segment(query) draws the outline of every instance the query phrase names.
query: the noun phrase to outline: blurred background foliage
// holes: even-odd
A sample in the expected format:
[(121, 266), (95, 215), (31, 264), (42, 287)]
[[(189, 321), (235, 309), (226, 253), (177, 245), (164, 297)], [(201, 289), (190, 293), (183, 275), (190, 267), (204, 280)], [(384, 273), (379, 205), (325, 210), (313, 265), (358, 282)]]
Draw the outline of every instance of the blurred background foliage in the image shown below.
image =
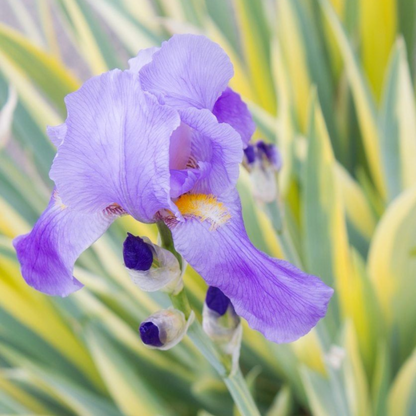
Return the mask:
[[(290, 235), (301, 266), (337, 289), (327, 317), (310, 334), (290, 345), (272, 345), (246, 326), (240, 363), (262, 413), (271, 416), (314, 414), (320, 416), (416, 416), (416, 111), (415, 107), (416, 39), (416, 1), (410, 0), (37, 0), (0, 0), (0, 211), (0, 414), (35, 415), (233, 415), (233, 403), (224, 385), (187, 338), (171, 351), (161, 352), (143, 348), (136, 331), (141, 320), (169, 302), (165, 294), (143, 294), (130, 281), (122, 263), (121, 246), (127, 231), (156, 238), (156, 229), (123, 217), (78, 261), (75, 274), (88, 287), (65, 299), (51, 298), (36, 292), (24, 284), (11, 242), (16, 235), (28, 232), (46, 205), (52, 185), (47, 176), (55, 151), (45, 134), (46, 125), (57, 125), (65, 119), (64, 95), (78, 88), (84, 79), (115, 67), (126, 68), (128, 58), (147, 46), (158, 45), (174, 33), (203, 33), (221, 45), (230, 56), (236, 71), (231, 85), (248, 101), (258, 126), (255, 137), (277, 143), (283, 154), (284, 167), (279, 177), (280, 205), (284, 206), (283, 231), (276, 225), (275, 206), (260, 206), (252, 198), (248, 173), (242, 170), (239, 185), (248, 230), (254, 244), (271, 255), (283, 257), (285, 236)], [(201, 278), (189, 268), (185, 286), (199, 318), (206, 287)]]

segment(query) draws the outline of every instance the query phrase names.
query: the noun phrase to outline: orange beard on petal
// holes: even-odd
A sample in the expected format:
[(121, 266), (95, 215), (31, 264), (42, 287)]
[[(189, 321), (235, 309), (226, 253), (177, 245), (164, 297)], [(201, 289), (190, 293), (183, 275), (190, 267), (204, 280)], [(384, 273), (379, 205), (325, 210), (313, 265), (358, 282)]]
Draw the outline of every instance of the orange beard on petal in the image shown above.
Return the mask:
[(202, 222), (207, 221), (211, 224), (210, 230), (214, 230), (223, 225), (231, 219), (231, 216), (228, 211), (226, 206), (221, 202), (220, 203), (214, 195), (198, 194), (184, 194), (177, 199), (175, 203), (181, 213), (185, 217), (192, 217), (197, 219)]

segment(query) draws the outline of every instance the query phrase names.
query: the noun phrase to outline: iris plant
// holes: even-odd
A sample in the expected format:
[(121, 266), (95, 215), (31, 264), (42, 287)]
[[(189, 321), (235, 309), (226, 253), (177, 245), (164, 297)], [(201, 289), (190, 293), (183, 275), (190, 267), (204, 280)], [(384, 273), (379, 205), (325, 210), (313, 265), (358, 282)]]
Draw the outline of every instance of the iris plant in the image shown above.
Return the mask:
[(254, 247), (249, 240), (242, 220), (240, 199), (235, 188), (243, 153), (255, 129), (250, 113), (238, 94), (227, 86), (234, 72), (228, 57), (220, 47), (203, 36), (175, 35), (160, 47), (142, 50), (130, 63), (129, 71), (113, 70), (90, 79), (77, 91), (65, 97), (68, 114), (64, 124), (48, 128), (48, 134), (58, 150), (50, 172), (55, 187), (48, 206), (30, 233), (16, 239), (15, 244), (23, 275), (29, 285), (49, 295), (67, 296), (83, 286), (72, 274), (74, 264), (79, 255), (104, 233), (113, 221), (121, 215), (132, 215), (136, 220), (146, 223), (163, 221), (171, 231), (176, 249), (210, 286), (218, 288), (231, 300), (237, 314), (245, 318), (252, 327), (274, 342), (291, 342), (305, 334), (324, 316), (333, 291), (316, 277), (306, 274), (287, 262), (271, 258)]

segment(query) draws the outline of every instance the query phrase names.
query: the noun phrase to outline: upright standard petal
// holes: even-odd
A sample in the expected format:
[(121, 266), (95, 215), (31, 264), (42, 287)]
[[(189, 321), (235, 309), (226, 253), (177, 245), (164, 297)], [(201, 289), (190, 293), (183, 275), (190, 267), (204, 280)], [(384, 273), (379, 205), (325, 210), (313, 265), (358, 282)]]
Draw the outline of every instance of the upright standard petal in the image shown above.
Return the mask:
[(193, 192), (220, 194), (235, 186), (239, 173), (239, 164), (242, 160), (243, 156), (243, 147), (238, 133), (230, 126), (224, 123), (219, 123), (209, 110), (200, 110), (193, 108), (190, 108), (180, 111), (182, 121), (192, 128), (191, 155), (199, 165), (203, 165), (204, 172), (200, 179), (195, 186)]
[(156, 52), (161, 49), (157, 47), (151, 47), (146, 49), (140, 50), (137, 56), (133, 58), (129, 59), (128, 64), (129, 62), (129, 70), (137, 74), (141, 69), (143, 66), (151, 62), (153, 56), (155, 52)]
[(245, 148), (247, 146), (256, 128), (255, 124), (249, 111), (247, 106), (241, 98), (239, 94), (235, 93), (231, 88), (227, 88), (217, 100), (213, 109), (213, 113), (217, 118), (220, 123), (226, 123), (232, 126), (240, 135)]
[(271, 258), (255, 248), (248, 239), (241, 216), (241, 209), (238, 194), (234, 189), (221, 198), (211, 196), (186, 194), (176, 202), (185, 220), (180, 223), (174, 220), (168, 223), (172, 231), (176, 249), (205, 280), (210, 285), (219, 288), (232, 302), (238, 315), (244, 317), (252, 328), (261, 332), (270, 340), (278, 343), (291, 342), (308, 333), (326, 313), (328, 302), (334, 292), (315, 276), (308, 275), (287, 262)]
[(109, 209), (92, 214), (79, 213), (64, 206), (56, 192), (54, 192), (48, 206), (30, 233), (16, 238), (13, 243), (16, 250), (18, 259), (21, 265), (21, 271), (24, 278), (29, 285), (38, 290), (49, 295), (66, 296), (84, 286), (72, 276), (74, 264), (79, 255), (101, 236), (120, 213), (118, 209)]
[(180, 123), (178, 115), (175, 111), (165, 106), (161, 106), (153, 96), (142, 91), (136, 74), (126, 71), (115, 70), (93, 78), (86, 82), (80, 90), (67, 96), (66, 100), (68, 115), (66, 122), (67, 130), (64, 141), (60, 146), (49, 176), (54, 180), (64, 203), (80, 211), (94, 213), (116, 203), (137, 219), (144, 222), (151, 222), (156, 212), (163, 208), (174, 209), (170, 199), (169, 146), (170, 136)]
[(168, 105), (178, 108), (194, 107), (212, 110), (217, 99), (226, 88), (233, 75), (233, 67), (227, 55), (220, 46), (203, 36), (188, 35), (175, 35), (162, 45), (161, 49), (153, 55), (151, 62), (140, 70), (140, 78), (143, 88), (161, 99)]

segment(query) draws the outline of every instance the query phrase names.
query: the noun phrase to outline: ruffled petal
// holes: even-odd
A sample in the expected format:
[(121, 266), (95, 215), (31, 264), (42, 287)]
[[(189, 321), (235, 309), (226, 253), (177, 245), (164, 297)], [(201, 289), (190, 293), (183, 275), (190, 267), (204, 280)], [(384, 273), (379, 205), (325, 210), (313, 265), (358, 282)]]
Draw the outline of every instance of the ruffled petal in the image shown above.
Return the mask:
[(188, 35), (175, 35), (162, 45), (161, 49), (153, 55), (152, 61), (141, 69), (140, 78), (143, 88), (157, 96), (167, 104), (176, 108), (196, 107), (212, 110), (217, 99), (225, 89), (233, 75), (233, 67), (227, 55), (220, 46), (203, 36)]
[(18, 259), (21, 265), (21, 272), (28, 285), (48, 295), (66, 296), (84, 286), (72, 276), (74, 264), (79, 255), (85, 250), (103, 234), (118, 215), (118, 211), (107, 210), (92, 214), (85, 214), (74, 211), (64, 206), (58, 196), (54, 192), (47, 208), (39, 219), (30, 233), (16, 238), (13, 243), (16, 250)]
[(161, 49), (158, 47), (149, 47), (151, 48), (144, 49), (139, 51), (138, 55), (136, 57), (132, 58), (128, 61), (129, 65), (129, 71), (133, 72), (137, 74), (143, 66), (151, 62), (154, 53)]
[(201, 177), (202, 171), (195, 169), (188, 169), (184, 170), (171, 170), (170, 191), (172, 198), (176, 198), (183, 194), (188, 192), (192, 190), (196, 183)]
[(256, 127), (247, 106), (241, 98), (239, 94), (235, 93), (231, 88), (227, 88), (217, 100), (213, 109), (213, 113), (217, 118), (219, 122), (230, 124), (240, 135), (245, 147), (246, 147), (255, 131)]
[[(225, 196), (216, 200), (207, 198), (201, 205), (182, 203), (182, 213), (186, 221), (180, 223), (176, 222), (168, 224), (172, 230), (176, 249), (205, 280), (208, 284), (219, 288), (229, 297), (237, 313), (246, 319), (251, 327), (261, 332), (270, 340), (278, 343), (291, 342), (308, 333), (326, 313), (328, 303), (334, 291), (316, 277), (303, 272), (287, 262), (271, 258), (255, 248), (248, 239), (241, 216), (241, 207), (237, 191), (232, 190)], [(196, 215), (188, 215), (193, 209)]]
[(51, 178), (55, 183), (64, 203), (80, 211), (94, 213), (116, 203), (141, 222), (152, 222), (156, 212), (163, 208), (174, 209), (170, 199), (169, 146), (170, 136), (180, 123), (178, 115), (173, 109), (159, 105), (153, 96), (142, 91), (137, 76), (131, 72), (115, 70), (93, 78), (86, 82), (80, 90), (67, 96), (66, 101), (68, 111), (67, 130), (64, 142), (60, 145), (50, 173)]
[(198, 163), (203, 162), (206, 172), (198, 182), (193, 192), (202, 193), (212, 193), (218, 195), (235, 186), (239, 175), (239, 165), (243, 157), (243, 152), (242, 143), (239, 134), (230, 126), (223, 123), (219, 123), (210, 111), (206, 110), (200, 110), (193, 108), (190, 108), (180, 111), (182, 121), (193, 129), (193, 133), (191, 147), (191, 155)]
[(47, 126), (47, 133), (49, 137), (53, 144), (57, 147), (59, 147), (62, 143), (65, 137), (67, 131), (67, 127), (65, 123), (63, 123), (57, 126)]

